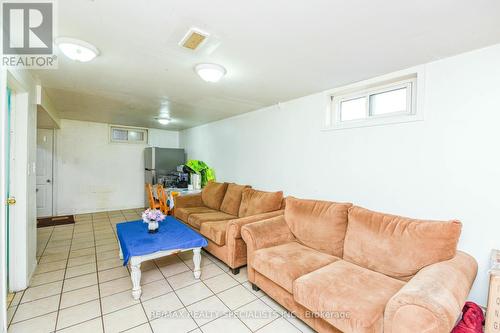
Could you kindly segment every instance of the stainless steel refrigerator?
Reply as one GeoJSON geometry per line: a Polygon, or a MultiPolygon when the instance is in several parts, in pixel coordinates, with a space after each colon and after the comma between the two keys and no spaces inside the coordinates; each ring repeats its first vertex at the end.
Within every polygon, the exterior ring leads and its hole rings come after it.
{"type": "MultiPolygon", "coordinates": [[[[177,166],[185,164],[186,160],[186,157],[184,149],[163,148],[153,147],[147,147],[144,152],[145,164],[145,183],[156,184],[159,176],[164,175],[176,170],[177,166]]],[[[145,195],[146,201],[146,208],[149,204],[146,196],[145,195]]]]}

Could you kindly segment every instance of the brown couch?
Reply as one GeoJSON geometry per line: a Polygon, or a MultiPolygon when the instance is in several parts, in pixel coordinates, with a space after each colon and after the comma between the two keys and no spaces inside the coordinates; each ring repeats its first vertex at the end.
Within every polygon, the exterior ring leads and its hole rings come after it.
{"type": "Polygon", "coordinates": [[[424,332],[429,333],[449,333],[460,314],[477,272],[477,263],[470,255],[456,250],[462,224],[457,221],[442,222],[417,220],[375,212],[349,204],[299,199],[287,197],[284,215],[244,226],[241,232],[248,249],[248,277],[256,290],[262,290],[319,332],[406,333],[424,332]]]}
{"type": "Polygon", "coordinates": [[[181,221],[207,238],[208,242],[207,251],[227,264],[232,270],[233,274],[238,274],[239,268],[247,264],[246,246],[241,237],[240,231],[242,226],[250,223],[274,217],[283,214],[284,201],[282,192],[267,192],[255,190],[246,185],[239,185],[232,183],[222,183],[210,182],[203,190],[201,194],[175,197],[174,216],[181,221]]]}

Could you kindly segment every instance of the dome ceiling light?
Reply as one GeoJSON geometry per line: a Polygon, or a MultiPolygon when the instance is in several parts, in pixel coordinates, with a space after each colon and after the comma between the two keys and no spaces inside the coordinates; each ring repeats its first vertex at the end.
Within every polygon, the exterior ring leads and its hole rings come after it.
{"type": "Polygon", "coordinates": [[[222,65],[205,63],[204,64],[200,64],[196,65],[194,69],[197,74],[205,81],[214,83],[219,81],[227,72],[225,68],[222,65]]]}
{"type": "Polygon", "coordinates": [[[84,62],[88,62],[92,60],[99,55],[99,50],[93,45],[87,42],[72,38],[62,37],[56,39],[56,44],[63,54],[70,59],[76,61],[84,62]]]}
{"type": "Polygon", "coordinates": [[[157,118],[157,121],[162,125],[168,125],[171,121],[171,119],[167,118],[157,118]]]}

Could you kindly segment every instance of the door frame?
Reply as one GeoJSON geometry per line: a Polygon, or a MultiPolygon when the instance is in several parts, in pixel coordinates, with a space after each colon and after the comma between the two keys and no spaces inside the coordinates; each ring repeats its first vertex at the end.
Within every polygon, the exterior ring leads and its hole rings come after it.
{"type": "MultiPolygon", "coordinates": [[[[37,135],[40,130],[50,131],[52,136],[52,152],[51,156],[52,158],[51,179],[51,184],[52,188],[51,195],[52,196],[51,203],[52,203],[51,208],[51,214],[47,216],[56,216],[55,197],[56,186],[54,185],[55,183],[55,162],[56,164],[55,153],[56,146],[55,142],[56,138],[56,133],[54,129],[42,128],[37,128],[37,135]]],[[[37,212],[37,218],[39,217],[37,212]]],[[[37,144],[37,148],[38,150],[38,146],[37,144]]],[[[38,165],[37,168],[38,170],[38,165]]]]}

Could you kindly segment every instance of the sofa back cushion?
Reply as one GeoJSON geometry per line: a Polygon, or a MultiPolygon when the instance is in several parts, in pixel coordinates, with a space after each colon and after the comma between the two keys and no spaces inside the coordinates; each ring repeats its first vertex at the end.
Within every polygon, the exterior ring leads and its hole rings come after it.
{"type": "Polygon", "coordinates": [[[243,217],[261,214],[278,210],[281,208],[282,201],[283,197],[283,191],[273,192],[268,192],[255,190],[255,189],[248,188],[243,190],[242,194],[242,198],[238,216],[243,217]]]}
{"type": "Polygon", "coordinates": [[[285,220],[293,234],[299,242],[309,247],[322,252],[342,258],[344,239],[347,227],[348,215],[348,209],[353,205],[349,203],[340,203],[325,201],[299,199],[292,197],[287,197],[285,208],[285,220]]]}
{"type": "Polygon", "coordinates": [[[349,210],[347,231],[344,243],[344,259],[358,265],[407,282],[423,267],[439,262],[451,259],[455,256],[462,225],[459,221],[434,221],[413,219],[371,211],[363,208],[354,206],[349,210]]]}
{"type": "Polygon", "coordinates": [[[209,182],[204,188],[201,194],[203,204],[208,207],[217,210],[219,210],[225,194],[228,184],[226,183],[209,182]]]}
{"type": "Polygon", "coordinates": [[[248,185],[240,185],[231,183],[227,185],[227,189],[220,208],[221,211],[232,215],[238,215],[242,197],[243,189],[251,187],[248,185]]]}

